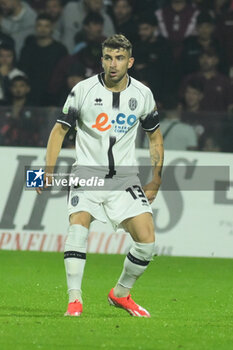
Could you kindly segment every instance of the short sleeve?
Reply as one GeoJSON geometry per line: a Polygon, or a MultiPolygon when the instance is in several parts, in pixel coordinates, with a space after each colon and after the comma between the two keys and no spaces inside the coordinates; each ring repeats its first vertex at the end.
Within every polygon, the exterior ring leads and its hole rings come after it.
{"type": "Polygon", "coordinates": [[[73,88],[69,95],[68,96],[66,101],[64,105],[61,113],[57,121],[59,123],[66,125],[71,128],[76,126],[76,121],[78,117],[78,108],[79,110],[78,101],[78,96],[76,96],[77,92],[73,88]]]}
{"type": "Polygon", "coordinates": [[[145,132],[154,132],[159,126],[159,118],[155,100],[152,93],[149,89],[146,96],[145,95],[144,113],[141,115],[140,120],[141,125],[145,132]]]}

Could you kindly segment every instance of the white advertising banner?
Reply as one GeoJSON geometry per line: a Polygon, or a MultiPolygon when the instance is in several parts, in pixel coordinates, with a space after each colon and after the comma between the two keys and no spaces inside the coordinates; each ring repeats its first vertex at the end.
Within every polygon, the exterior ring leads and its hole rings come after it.
{"type": "MultiPolygon", "coordinates": [[[[165,156],[165,165],[163,175],[163,185],[152,207],[156,231],[158,255],[221,257],[233,257],[233,154],[213,153],[166,151],[165,156]]],[[[46,191],[40,196],[33,190],[26,189],[25,166],[37,170],[44,164],[45,156],[45,149],[39,148],[26,148],[0,147],[1,174],[0,191],[0,249],[19,250],[62,251],[68,225],[66,202],[67,191],[46,191]]],[[[95,221],[91,224],[88,247],[88,251],[98,253],[126,253],[131,243],[130,235],[122,231],[116,233],[110,223],[105,224],[95,221]]],[[[64,168],[73,163],[75,155],[74,150],[63,149],[59,158],[59,165],[64,168]]],[[[138,149],[136,153],[140,165],[145,166],[149,164],[149,154],[147,150],[138,149]]],[[[143,181],[150,180],[147,174],[143,181]]]]}

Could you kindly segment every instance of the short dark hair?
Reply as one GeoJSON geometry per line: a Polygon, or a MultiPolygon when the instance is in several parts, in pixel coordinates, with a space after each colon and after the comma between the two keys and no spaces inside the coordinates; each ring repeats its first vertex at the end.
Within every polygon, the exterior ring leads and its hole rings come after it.
{"type": "Polygon", "coordinates": [[[14,66],[16,63],[16,55],[15,50],[13,46],[7,43],[4,43],[0,45],[0,51],[1,49],[3,50],[11,52],[13,56],[13,62],[12,62],[14,66]]]}
{"type": "Polygon", "coordinates": [[[42,20],[46,20],[51,22],[52,24],[53,21],[50,15],[46,13],[40,13],[37,17],[36,21],[42,20]]]}
{"type": "MultiPolygon", "coordinates": [[[[132,9],[134,6],[134,1],[132,0],[123,0],[123,1],[127,2],[128,6],[130,6],[132,9]]],[[[113,3],[114,6],[117,2],[122,1],[120,0],[115,0],[113,3]]]]}
{"type": "Polygon", "coordinates": [[[131,43],[124,35],[120,34],[116,34],[106,39],[102,44],[102,50],[107,47],[107,48],[116,49],[120,49],[120,48],[124,49],[129,52],[130,56],[132,55],[132,45],[131,43]]]}
{"type": "Polygon", "coordinates": [[[86,17],[85,17],[83,21],[83,25],[89,25],[91,23],[99,24],[103,25],[104,23],[104,19],[102,15],[98,13],[92,11],[88,13],[86,17]]]}
{"type": "Polygon", "coordinates": [[[214,20],[213,16],[209,15],[211,14],[207,12],[201,12],[197,17],[197,25],[199,25],[203,23],[208,23],[213,25],[215,24],[215,20],[214,20]]]}
{"type": "Polygon", "coordinates": [[[204,89],[204,85],[202,81],[199,79],[191,79],[191,80],[187,82],[187,84],[186,88],[189,87],[193,88],[193,89],[197,90],[202,93],[203,93],[204,89]]]}
{"type": "Polygon", "coordinates": [[[15,51],[13,46],[7,43],[3,43],[1,44],[0,45],[0,49],[6,50],[7,51],[11,51],[14,55],[15,53],[15,51]]]}
{"type": "Polygon", "coordinates": [[[154,14],[146,12],[147,13],[143,13],[140,17],[138,21],[138,23],[139,25],[144,24],[148,24],[152,26],[157,26],[158,24],[157,18],[154,14]]]}

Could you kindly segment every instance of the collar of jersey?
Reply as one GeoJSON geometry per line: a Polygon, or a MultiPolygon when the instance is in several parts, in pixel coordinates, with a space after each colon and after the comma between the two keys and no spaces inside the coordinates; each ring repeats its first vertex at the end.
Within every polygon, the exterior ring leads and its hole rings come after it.
{"type": "MultiPolygon", "coordinates": [[[[114,92],[112,91],[111,90],[107,88],[104,82],[104,72],[100,72],[102,73],[98,74],[98,78],[102,86],[106,88],[104,89],[106,89],[111,92],[114,92]]],[[[121,92],[127,89],[128,87],[131,83],[131,77],[127,74],[128,81],[126,87],[126,88],[121,91],[118,92],[121,92]]]]}

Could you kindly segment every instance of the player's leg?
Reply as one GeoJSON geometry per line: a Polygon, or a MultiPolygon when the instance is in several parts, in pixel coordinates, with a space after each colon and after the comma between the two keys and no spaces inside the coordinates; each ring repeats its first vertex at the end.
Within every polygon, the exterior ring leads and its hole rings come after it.
{"type": "Polygon", "coordinates": [[[153,220],[151,213],[146,212],[131,218],[129,218],[123,221],[123,226],[131,235],[134,242],[128,254],[125,259],[122,273],[115,287],[110,292],[108,296],[110,304],[123,308],[133,316],[146,317],[150,317],[149,312],[134,302],[129,293],[135,282],[145,271],[154,254],[155,237],[153,220]]]}
{"type": "Polygon", "coordinates": [[[125,259],[122,273],[114,290],[114,294],[118,297],[124,297],[128,295],[130,290],[133,286],[136,280],[143,274],[153,257],[155,241],[154,225],[152,215],[149,213],[143,213],[134,217],[124,220],[123,225],[126,231],[130,233],[133,240],[133,244],[128,254],[125,259]]]}
{"type": "Polygon", "coordinates": [[[70,315],[79,316],[82,311],[82,304],[81,287],[84,270],[86,261],[87,241],[91,219],[91,214],[82,210],[81,212],[72,213],[69,218],[70,224],[67,238],[65,244],[64,254],[64,258],[66,274],[68,290],[69,298],[69,304],[68,309],[66,315],[70,315]]]}

